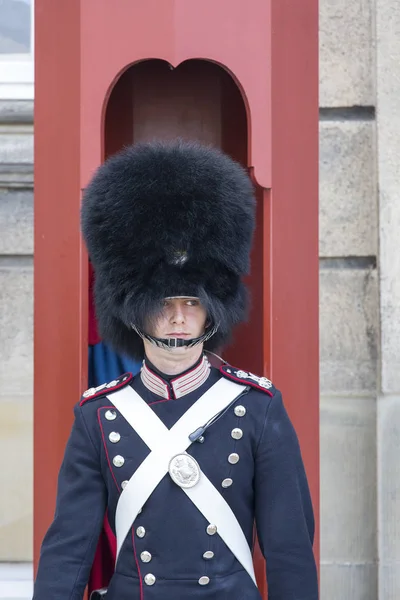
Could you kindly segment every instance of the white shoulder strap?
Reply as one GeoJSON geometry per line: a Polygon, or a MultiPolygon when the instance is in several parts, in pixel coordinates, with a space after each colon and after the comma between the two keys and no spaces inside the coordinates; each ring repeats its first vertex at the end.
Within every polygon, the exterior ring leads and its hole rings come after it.
{"type": "MultiPolygon", "coordinates": [[[[184,453],[191,444],[189,435],[229,405],[246,387],[225,379],[221,379],[200,398],[188,410],[169,431],[146,402],[129,386],[107,396],[111,402],[143,440],[151,451],[132,476],[119,498],[116,514],[117,558],[123,543],[133,524],[140,510],[161,480],[168,472],[170,460],[178,454],[184,453]]],[[[244,534],[232,510],[220,493],[202,472],[197,484],[189,488],[181,488],[209,522],[216,525],[218,533],[246,570],[256,584],[251,552],[244,534]]]]}

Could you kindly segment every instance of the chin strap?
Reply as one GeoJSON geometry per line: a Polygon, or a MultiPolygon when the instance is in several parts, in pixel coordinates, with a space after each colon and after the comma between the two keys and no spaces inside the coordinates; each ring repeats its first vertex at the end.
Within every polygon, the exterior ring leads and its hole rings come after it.
{"type": "Polygon", "coordinates": [[[205,342],[213,336],[217,332],[219,325],[213,326],[209,331],[198,337],[189,339],[177,338],[158,338],[142,332],[135,324],[131,324],[132,329],[144,340],[146,340],[158,347],[168,350],[181,347],[193,347],[205,342]]]}

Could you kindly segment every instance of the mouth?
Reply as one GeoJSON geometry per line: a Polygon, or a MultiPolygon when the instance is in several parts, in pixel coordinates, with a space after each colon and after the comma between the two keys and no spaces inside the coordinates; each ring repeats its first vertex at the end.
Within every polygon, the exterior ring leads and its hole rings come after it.
{"type": "Polygon", "coordinates": [[[190,334],[189,333],[179,332],[169,332],[171,333],[167,333],[166,336],[168,338],[189,338],[190,336],[190,334]]]}

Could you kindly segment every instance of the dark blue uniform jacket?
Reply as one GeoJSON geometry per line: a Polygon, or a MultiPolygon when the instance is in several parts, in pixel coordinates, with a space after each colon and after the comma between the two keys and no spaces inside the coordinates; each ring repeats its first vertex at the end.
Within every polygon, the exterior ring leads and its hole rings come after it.
{"type": "MultiPolygon", "coordinates": [[[[204,443],[195,442],[187,449],[233,510],[252,548],[255,520],[259,542],[267,563],[267,577],[270,600],[318,600],[316,568],[312,548],[314,531],[313,510],[297,437],[283,405],[280,392],[273,387],[266,391],[253,388],[238,400],[204,434],[204,443]],[[243,431],[242,439],[234,439],[230,433],[235,427],[243,431]],[[245,407],[245,415],[237,416],[233,408],[238,405],[245,407]],[[233,453],[239,454],[239,461],[232,465],[227,457],[233,453]],[[220,483],[228,477],[233,484],[225,489],[220,483]]],[[[111,527],[115,532],[115,513],[122,483],[130,478],[149,452],[148,447],[118,412],[110,421],[108,411],[115,409],[105,395],[109,389],[75,406],[75,419],[59,476],[57,501],[54,519],[44,539],[34,591],[34,600],[81,600],[86,586],[106,511],[111,527]],[[123,466],[114,466],[113,459],[117,455],[124,457],[123,466]],[[120,433],[120,441],[110,441],[110,433],[120,433]]],[[[219,536],[207,533],[208,522],[167,473],[145,504],[124,543],[108,591],[107,600],[258,600],[262,597],[250,577],[219,536]],[[210,560],[202,557],[208,550],[214,554],[210,560]]],[[[168,381],[162,382],[167,393],[163,395],[151,382],[161,378],[152,373],[146,386],[140,373],[128,382],[150,406],[168,428],[172,427],[187,409],[223,375],[212,367],[208,377],[197,389],[190,388],[179,398],[174,398],[174,386],[168,381]]]]}

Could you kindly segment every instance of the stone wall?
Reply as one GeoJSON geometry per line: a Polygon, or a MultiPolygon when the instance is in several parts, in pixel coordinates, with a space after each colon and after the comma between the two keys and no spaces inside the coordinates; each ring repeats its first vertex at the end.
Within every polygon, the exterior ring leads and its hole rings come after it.
{"type": "Polygon", "coordinates": [[[378,519],[379,541],[379,584],[380,598],[387,600],[398,600],[400,596],[400,3],[396,0],[376,0],[377,54],[377,134],[378,152],[377,159],[379,171],[379,202],[380,248],[379,257],[380,279],[381,354],[380,393],[378,405],[378,488],[379,492],[378,519]]]}
{"type": "Polygon", "coordinates": [[[321,600],[376,600],[378,596],[377,558],[376,413],[379,325],[377,260],[378,246],[378,213],[376,157],[374,4],[372,0],[321,0],[320,5],[320,337],[321,344],[320,355],[321,390],[320,409],[321,444],[321,600]]]}
{"type": "Polygon", "coordinates": [[[0,101],[0,416],[0,471],[2,479],[0,499],[0,561],[25,561],[32,559],[33,439],[32,417],[33,409],[32,397],[33,377],[33,105],[28,102],[0,101]]]}

